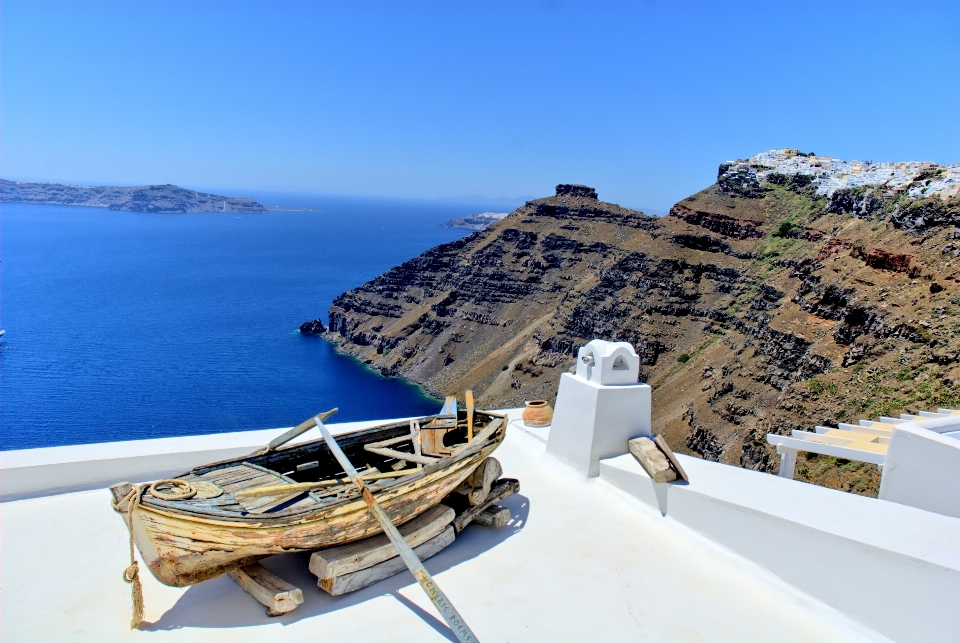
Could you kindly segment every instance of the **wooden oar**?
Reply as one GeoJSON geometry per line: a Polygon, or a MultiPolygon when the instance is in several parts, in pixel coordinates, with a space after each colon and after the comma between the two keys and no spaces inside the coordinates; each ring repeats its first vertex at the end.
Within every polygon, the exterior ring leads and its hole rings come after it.
{"type": "Polygon", "coordinates": [[[370,512],[380,524],[385,534],[398,551],[399,555],[437,609],[459,641],[466,643],[477,641],[476,637],[424,567],[422,563],[378,503],[358,473],[319,417],[316,417],[316,424],[337,461],[352,480],[360,492],[370,512]]]}
{"type": "Polygon", "coordinates": [[[317,418],[321,418],[321,421],[325,421],[338,411],[338,407],[309,419],[299,425],[279,436],[266,445],[264,452],[269,452],[275,450],[284,444],[304,433],[316,425],[317,418]]]}
{"type": "MultiPolygon", "coordinates": [[[[349,477],[337,480],[327,480],[314,482],[298,483],[246,489],[232,493],[235,498],[250,497],[278,496],[326,488],[351,483],[349,477]]],[[[414,468],[382,473],[364,474],[362,478],[369,481],[394,478],[417,472],[420,468],[414,468]]]]}
{"type": "Polygon", "coordinates": [[[465,398],[467,417],[467,439],[469,443],[473,438],[473,430],[474,402],[472,390],[467,390],[465,394],[465,398]]]}

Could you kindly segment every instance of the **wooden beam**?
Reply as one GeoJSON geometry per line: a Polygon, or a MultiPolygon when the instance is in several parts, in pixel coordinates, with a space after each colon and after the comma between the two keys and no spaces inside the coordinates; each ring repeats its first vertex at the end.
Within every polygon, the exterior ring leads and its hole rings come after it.
{"type": "Polygon", "coordinates": [[[256,563],[228,572],[229,576],[240,585],[243,590],[259,602],[267,607],[267,616],[277,616],[291,611],[304,602],[302,591],[270,572],[259,563],[256,563]]]}
{"type": "MultiPolygon", "coordinates": [[[[395,575],[407,569],[404,562],[400,557],[395,557],[378,564],[344,575],[328,578],[318,579],[318,587],[330,594],[336,596],[358,590],[395,575]]],[[[422,561],[434,555],[454,542],[455,538],[455,531],[452,526],[448,526],[438,535],[417,547],[413,549],[413,553],[422,561]]]]}
{"type": "Polygon", "coordinates": [[[498,529],[506,525],[510,520],[512,516],[510,509],[499,505],[493,505],[478,514],[474,519],[476,523],[489,528],[498,529]]]}
{"type": "MultiPolygon", "coordinates": [[[[314,552],[310,557],[309,570],[320,579],[342,576],[373,566],[397,556],[398,552],[386,535],[381,534],[355,542],[314,552]]],[[[456,518],[454,510],[444,505],[439,505],[397,528],[408,545],[415,548],[438,535],[456,518]]]]}
{"type": "Polygon", "coordinates": [[[365,444],[364,449],[369,452],[388,457],[426,465],[432,464],[441,459],[438,457],[434,457],[401,452],[391,449],[371,447],[365,444]]]}
{"type": "Polygon", "coordinates": [[[499,480],[494,484],[490,494],[483,504],[466,509],[455,518],[453,525],[458,533],[471,523],[480,513],[507,497],[519,492],[519,481],[515,479],[504,478],[499,480]]]}

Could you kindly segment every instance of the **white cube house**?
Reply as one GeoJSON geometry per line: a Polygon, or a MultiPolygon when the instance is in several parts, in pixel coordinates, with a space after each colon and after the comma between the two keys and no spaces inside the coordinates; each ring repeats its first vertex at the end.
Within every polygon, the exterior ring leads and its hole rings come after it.
{"type": "Polygon", "coordinates": [[[564,373],[561,377],[552,426],[548,439],[547,451],[589,477],[596,477],[599,473],[599,460],[627,453],[629,439],[651,436],[651,388],[645,384],[638,383],[639,357],[630,343],[593,340],[579,350],[576,374],[564,373]]]}

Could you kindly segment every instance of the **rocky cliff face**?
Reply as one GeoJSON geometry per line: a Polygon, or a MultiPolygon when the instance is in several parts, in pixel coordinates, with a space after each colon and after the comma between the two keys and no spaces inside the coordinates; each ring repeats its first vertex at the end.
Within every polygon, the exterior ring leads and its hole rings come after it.
{"type": "MultiPolygon", "coordinates": [[[[815,179],[798,171],[778,171],[746,161],[722,164],[716,184],[676,204],[667,217],[657,218],[601,201],[590,187],[560,185],[555,196],[529,202],[492,227],[433,249],[338,297],[331,308],[329,339],[384,373],[409,377],[441,396],[472,388],[486,407],[516,406],[531,398],[554,400],[560,373],[572,366],[576,349],[591,338],[630,341],[642,356],[641,379],[654,387],[654,427],[681,451],[758,470],[775,471],[779,462],[763,435],[912,409],[960,404],[960,205],[955,195],[916,193],[925,175],[897,186],[865,185],[819,193],[815,179]]],[[[798,477],[861,493],[876,493],[879,476],[876,467],[816,456],[799,464],[798,477]]]]}

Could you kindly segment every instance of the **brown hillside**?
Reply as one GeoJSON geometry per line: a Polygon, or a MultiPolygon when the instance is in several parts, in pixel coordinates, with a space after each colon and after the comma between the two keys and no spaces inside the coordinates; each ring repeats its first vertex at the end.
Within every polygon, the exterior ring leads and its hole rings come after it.
{"type": "MultiPolygon", "coordinates": [[[[767,182],[741,181],[745,166],[723,165],[718,183],[676,204],[669,215],[660,219],[598,200],[590,188],[558,185],[558,195],[529,202],[489,229],[436,248],[337,298],[330,310],[330,340],[384,373],[408,377],[441,396],[472,388],[486,407],[510,407],[535,398],[554,400],[560,373],[573,365],[576,348],[592,338],[630,341],[641,355],[641,379],[654,386],[654,428],[681,451],[758,470],[776,471],[779,461],[763,435],[912,409],[960,404],[960,230],[958,198],[908,198],[904,190],[876,193],[859,189],[818,196],[805,181],[773,174],[767,182]]],[[[876,494],[879,475],[875,466],[817,457],[799,463],[798,478],[866,494],[876,494]]]]}

